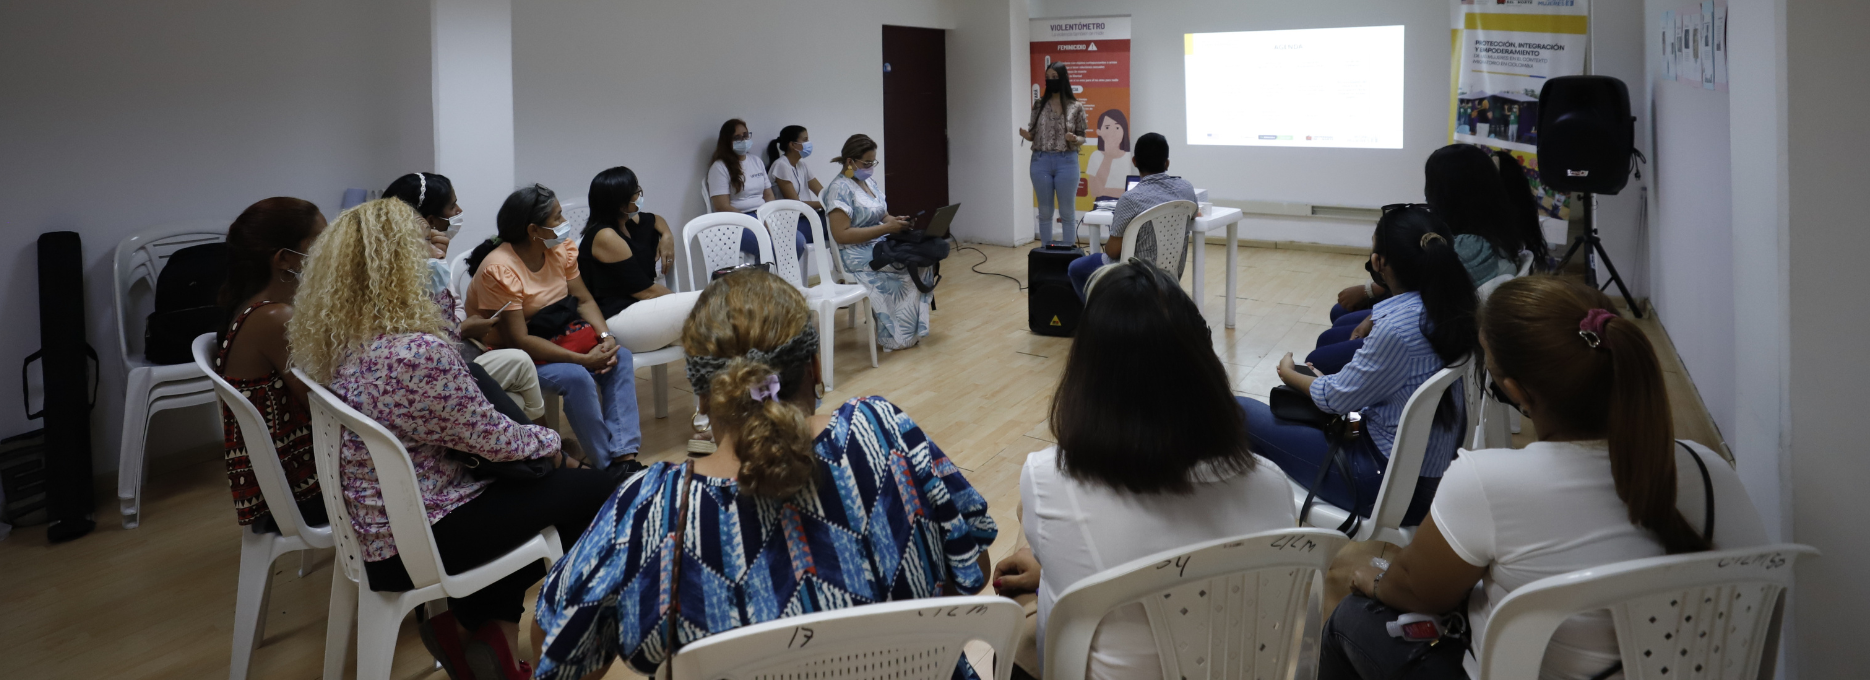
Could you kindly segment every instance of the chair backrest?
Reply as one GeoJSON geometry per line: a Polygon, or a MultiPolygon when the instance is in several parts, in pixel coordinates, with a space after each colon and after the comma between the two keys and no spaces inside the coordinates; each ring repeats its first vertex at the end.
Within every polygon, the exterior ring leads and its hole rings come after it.
{"type": "Polygon", "coordinates": [[[1414,487],[1424,461],[1435,415],[1444,393],[1467,374],[1474,355],[1469,355],[1434,374],[1414,391],[1406,403],[1397,428],[1384,477],[1370,517],[1358,530],[1357,540],[1381,539],[1400,544],[1407,544],[1411,535],[1400,531],[1401,524],[1414,498],[1414,487]]]}
{"type": "Polygon", "coordinates": [[[847,275],[840,257],[836,250],[837,245],[830,235],[830,217],[832,210],[827,204],[825,218],[821,223],[816,214],[810,215],[814,232],[814,241],[811,245],[812,256],[822,283],[855,283],[853,279],[847,275]]]}
{"type": "Polygon", "coordinates": [[[797,242],[798,236],[797,223],[803,217],[809,215],[811,221],[816,221],[816,212],[802,202],[794,200],[776,200],[765,203],[757,211],[757,219],[764,224],[771,240],[774,257],[774,273],[803,289],[805,282],[803,265],[798,258],[797,242]]]}
{"type": "Polygon", "coordinates": [[[142,338],[147,315],[153,308],[154,291],[159,274],[174,252],[191,246],[225,241],[230,222],[210,220],[192,220],[155,226],[124,239],[116,246],[113,295],[118,321],[119,348],[128,365],[143,356],[142,338]],[[148,308],[140,303],[146,298],[152,302],[148,308]],[[140,291],[137,284],[146,284],[140,291]]]}
{"type": "Polygon", "coordinates": [[[472,252],[464,252],[455,256],[449,260],[449,268],[450,272],[449,285],[450,291],[454,298],[458,309],[448,311],[455,314],[457,322],[462,321],[461,312],[465,311],[465,300],[468,288],[472,283],[473,278],[469,271],[468,257],[472,252]]]}
{"type": "Polygon", "coordinates": [[[888,602],[783,618],[713,635],[691,643],[673,658],[673,676],[678,680],[808,680],[816,677],[843,680],[947,680],[952,677],[967,642],[981,639],[994,646],[994,680],[1007,680],[1011,675],[1013,651],[1024,617],[1023,607],[1010,599],[994,596],[966,596],[888,602]]]}
{"type": "Polygon", "coordinates": [[[1683,554],[1622,562],[1541,579],[1517,589],[1499,602],[1490,616],[1477,648],[1482,678],[1537,678],[1547,646],[1555,629],[1573,614],[1609,608],[1615,624],[1625,679],[1658,680],[1713,678],[1755,680],[1764,657],[1773,652],[1770,637],[1782,613],[1781,593],[1792,583],[1795,561],[1802,556],[1817,556],[1817,549],[1799,544],[1779,544],[1748,548],[1683,554]]]}
{"type": "Polygon", "coordinates": [[[1148,209],[1135,217],[1126,225],[1119,261],[1126,261],[1133,256],[1142,230],[1149,229],[1153,235],[1156,248],[1154,263],[1166,271],[1179,277],[1192,226],[1192,220],[1198,209],[1197,203],[1179,200],[1162,203],[1148,209]]]}
{"type": "Polygon", "coordinates": [[[1046,678],[1085,678],[1091,641],[1100,622],[1113,609],[1140,601],[1148,613],[1165,678],[1200,678],[1204,680],[1245,680],[1290,677],[1297,662],[1314,576],[1328,569],[1333,557],[1348,540],[1341,532],[1298,527],[1210,541],[1142,558],[1104,571],[1076,583],[1059,596],[1046,623],[1043,669],[1046,678]]]}
{"type": "Polygon", "coordinates": [[[706,287],[711,273],[718,269],[740,265],[742,229],[752,231],[758,243],[759,257],[762,262],[774,262],[772,241],[763,224],[758,220],[741,213],[724,212],[704,214],[690,221],[683,227],[682,243],[687,245],[689,284],[691,291],[700,290],[706,287]]]}
{"type": "Polygon", "coordinates": [[[353,529],[340,477],[342,444],[346,435],[360,439],[368,450],[395,545],[415,589],[440,583],[446,571],[442,568],[410,456],[396,436],[380,424],[351,408],[322,385],[296,368],[292,371],[309,389],[316,463],[338,551],[338,560],[352,580],[366,584],[360,545],[353,529]]]}
{"type": "Polygon", "coordinates": [[[572,238],[576,241],[581,241],[583,231],[590,217],[590,209],[585,200],[569,200],[560,202],[562,217],[572,226],[573,234],[572,238]]]}
{"type": "Polygon", "coordinates": [[[216,365],[217,350],[216,333],[205,333],[192,342],[192,354],[197,368],[210,379],[221,404],[234,415],[245,447],[250,468],[281,534],[288,537],[300,536],[316,547],[330,547],[330,527],[312,527],[307,524],[295,501],[272,439],[272,432],[263,416],[247,398],[223,378],[216,365]]]}

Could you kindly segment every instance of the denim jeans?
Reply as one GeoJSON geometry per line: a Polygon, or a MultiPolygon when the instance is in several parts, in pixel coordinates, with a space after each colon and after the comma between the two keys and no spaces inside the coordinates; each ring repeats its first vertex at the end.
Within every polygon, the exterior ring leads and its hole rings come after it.
{"type": "Polygon", "coordinates": [[[1042,244],[1048,245],[1053,243],[1076,244],[1075,203],[1080,174],[1077,151],[1043,152],[1035,151],[1032,155],[1030,172],[1038,206],[1038,218],[1042,244]],[[1052,221],[1055,201],[1063,231],[1064,241],[1054,242],[1052,238],[1052,221]]]}
{"type": "Polygon", "coordinates": [[[642,441],[631,353],[620,346],[616,354],[617,365],[606,373],[596,374],[575,363],[554,363],[538,366],[539,380],[543,391],[564,396],[564,413],[585,452],[593,458],[593,463],[600,468],[608,467],[615,459],[637,453],[642,441]]]}
{"type": "MultiPolygon", "coordinates": [[[[1293,482],[1310,489],[1316,480],[1320,466],[1328,465],[1329,444],[1323,432],[1314,427],[1274,417],[1267,403],[1244,397],[1235,397],[1245,415],[1250,449],[1279,466],[1293,482]]],[[[1372,511],[1388,458],[1379,453],[1370,437],[1358,437],[1347,445],[1344,452],[1351,469],[1352,484],[1347,486],[1344,473],[1334,471],[1327,474],[1322,485],[1315,490],[1317,499],[1345,509],[1353,509],[1360,516],[1368,517],[1372,511]]],[[[1403,526],[1416,526],[1427,513],[1440,478],[1418,478],[1412,503],[1402,522],[1403,526]]]]}
{"type": "Polygon", "coordinates": [[[1073,260],[1068,267],[1068,276],[1081,301],[1085,300],[1089,281],[1098,269],[1112,263],[1109,257],[1101,252],[1096,252],[1073,260]]]}
{"type": "Polygon", "coordinates": [[[1334,318],[1333,326],[1320,334],[1317,339],[1314,351],[1307,356],[1305,361],[1313,365],[1326,374],[1338,373],[1353,359],[1355,354],[1364,345],[1364,338],[1352,339],[1350,336],[1357,326],[1370,316],[1371,309],[1341,314],[1334,318]]]}
{"type": "MultiPolygon", "coordinates": [[[[812,242],[808,220],[801,216],[798,226],[798,231],[794,241],[795,255],[802,257],[807,244],[812,242]]],[[[740,247],[741,253],[758,258],[757,238],[751,231],[743,229],[740,247]]],[[[757,211],[749,211],[742,214],[758,219],[757,211]]]]}

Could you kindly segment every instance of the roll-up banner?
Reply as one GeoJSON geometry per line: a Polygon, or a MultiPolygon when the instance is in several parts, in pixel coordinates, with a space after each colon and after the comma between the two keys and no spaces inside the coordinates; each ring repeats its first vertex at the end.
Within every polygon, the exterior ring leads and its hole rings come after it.
{"type": "Polygon", "coordinates": [[[1075,95],[1085,108],[1088,130],[1079,152],[1080,178],[1076,195],[1076,209],[1080,212],[1088,211],[1097,197],[1121,195],[1127,177],[1133,173],[1129,155],[1136,129],[1130,117],[1130,16],[1106,16],[1040,19],[1031,20],[1029,43],[1030,57],[1029,71],[1031,100],[1036,103],[1044,92],[1044,72],[1053,62],[1066,64],[1075,95]]]}

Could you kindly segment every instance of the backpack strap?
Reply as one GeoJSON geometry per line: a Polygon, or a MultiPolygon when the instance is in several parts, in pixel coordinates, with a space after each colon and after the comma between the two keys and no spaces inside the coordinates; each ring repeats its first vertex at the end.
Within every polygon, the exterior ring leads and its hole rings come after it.
{"type": "Polygon", "coordinates": [[[1696,463],[1700,473],[1703,483],[1705,502],[1703,538],[1712,546],[1715,524],[1715,504],[1714,491],[1710,474],[1706,464],[1692,446],[1681,440],[1677,440],[1678,445],[1688,452],[1696,463]]]}

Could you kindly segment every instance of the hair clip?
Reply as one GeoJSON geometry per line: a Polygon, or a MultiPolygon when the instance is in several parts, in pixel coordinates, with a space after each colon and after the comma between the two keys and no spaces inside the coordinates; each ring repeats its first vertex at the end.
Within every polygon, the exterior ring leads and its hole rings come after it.
{"type": "Polygon", "coordinates": [[[1601,308],[1595,308],[1588,311],[1585,317],[1581,320],[1578,333],[1592,349],[1598,348],[1602,341],[1601,335],[1609,320],[1618,317],[1617,313],[1601,308]]]}
{"type": "Polygon", "coordinates": [[[1426,232],[1421,238],[1419,242],[1419,248],[1425,249],[1431,241],[1442,241],[1446,244],[1446,240],[1439,234],[1434,232],[1426,232]]]}
{"type": "Polygon", "coordinates": [[[758,402],[770,399],[776,400],[780,389],[780,381],[777,374],[770,374],[763,383],[754,385],[749,392],[753,401],[758,402]]]}
{"type": "Polygon", "coordinates": [[[425,201],[426,193],[426,176],[422,173],[418,172],[416,173],[411,173],[417,175],[419,179],[419,192],[417,204],[418,209],[425,201]]]}

